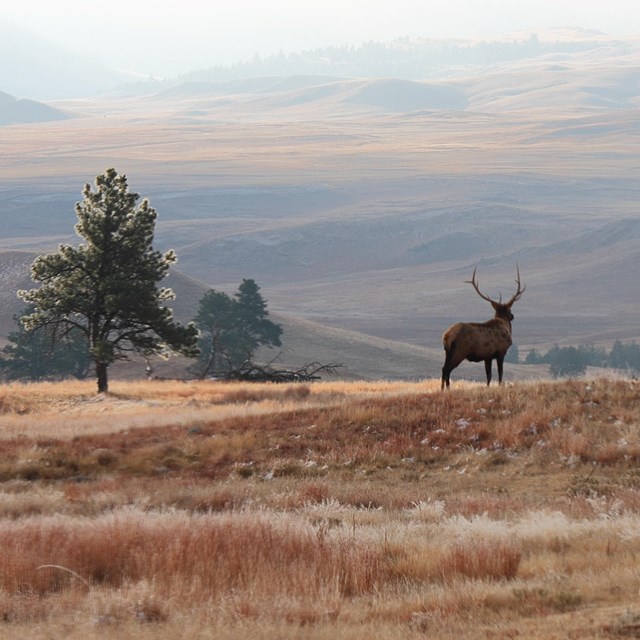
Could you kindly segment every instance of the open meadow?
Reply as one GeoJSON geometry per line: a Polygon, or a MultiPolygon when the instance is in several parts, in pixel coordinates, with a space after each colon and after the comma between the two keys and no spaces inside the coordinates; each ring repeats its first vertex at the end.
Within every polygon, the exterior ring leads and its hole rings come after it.
{"type": "Polygon", "coordinates": [[[111,394],[96,397],[93,382],[0,386],[0,635],[6,639],[29,638],[312,638],[636,638],[640,632],[640,413],[638,380],[597,380],[519,383],[498,388],[455,381],[450,393],[440,393],[439,382],[325,382],[287,385],[208,382],[113,382],[111,394]]]}
{"type": "MultiPolygon", "coordinates": [[[[255,360],[293,369],[314,363],[339,371],[342,381],[284,384],[181,381],[189,361],[136,359],[114,366],[110,393],[95,395],[95,381],[0,385],[0,640],[240,640],[587,639],[640,637],[640,382],[601,368],[609,376],[551,382],[549,363],[525,356],[570,346],[595,355],[640,339],[638,319],[640,244],[640,41],[587,30],[553,31],[516,42],[428,45],[407,70],[368,63],[413,49],[404,37],[391,48],[366,45],[365,66],[343,66],[357,52],[351,47],[330,55],[330,71],[276,69],[277,74],[227,78],[205,69],[172,80],[149,77],[117,88],[92,65],[76,81],[73,60],[45,56],[65,72],[47,89],[33,68],[36,50],[24,39],[3,57],[31,86],[60,97],[48,105],[0,91],[0,351],[11,342],[25,303],[15,292],[33,287],[33,260],[78,242],[75,207],[85,185],[112,166],[159,212],[153,249],[175,251],[179,261],[164,283],[177,294],[170,304],[179,322],[190,322],[210,289],[231,294],[244,279],[256,279],[273,320],[283,327],[282,350],[257,353],[255,360]],[[440,392],[443,332],[454,323],[487,321],[496,303],[527,290],[514,308],[513,348],[504,387],[476,384],[484,369],[473,363],[456,369],[450,392],[440,392]],[[441,49],[462,55],[436,64],[441,49]],[[90,77],[108,81],[100,93],[90,77]],[[81,88],[69,94],[64,77],[81,88]]],[[[590,366],[630,367],[604,356],[590,366]]],[[[91,356],[107,353],[101,342],[91,356]]]]}

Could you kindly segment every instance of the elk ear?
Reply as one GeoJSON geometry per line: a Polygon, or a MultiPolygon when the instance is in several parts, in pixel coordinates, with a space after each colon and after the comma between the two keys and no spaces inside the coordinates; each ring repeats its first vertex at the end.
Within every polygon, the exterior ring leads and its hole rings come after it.
{"type": "Polygon", "coordinates": [[[490,302],[495,311],[499,310],[498,309],[498,305],[499,307],[501,303],[491,300],[490,301],[490,302]]]}

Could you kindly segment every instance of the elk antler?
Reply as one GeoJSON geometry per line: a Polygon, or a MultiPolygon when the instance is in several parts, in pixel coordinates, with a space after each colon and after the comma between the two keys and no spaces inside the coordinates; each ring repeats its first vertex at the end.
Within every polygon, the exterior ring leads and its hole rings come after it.
{"type": "Polygon", "coordinates": [[[506,303],[506,306],[511,307],[511,305],[519,299],[526,288],[526,285],[521,285],[520,275],[519,271],[519,267],[517,264],[517,276],[516,281],[517,287],[517,291],[508,303],[506,303]]]}
{"type": "MultiPolygon", "coordinates": [[[[482,293],[479,289],[476,277],[477,266],[472,274],[472,280],[464,282],[471,284],[480,297],[486,300],[492,304],[502,304],[502,297],[500,293],[500,298],[497,302],[482,293]]],[[[506,303],[504,303],[504,306],[511,307],[511,305],[519,299],[526,288],[526,286],[521,284],[519,268],[517,264],[517,279],[516,277],[517,290],[513,297],[506,303]]]]}
{"type": "Polygon", "coordinates": [[[480,297],[493,304],[496,302],[490,298],[482,293],[479,289],[478,285],[476,277],[477,266],[474,270],[472,277],[472,280],[464,282],[471,284],[480,297]]]}

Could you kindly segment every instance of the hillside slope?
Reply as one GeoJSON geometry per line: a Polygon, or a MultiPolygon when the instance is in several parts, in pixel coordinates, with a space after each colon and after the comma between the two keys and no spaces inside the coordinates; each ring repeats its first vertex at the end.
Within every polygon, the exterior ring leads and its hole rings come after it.
{"type": "MultiPolygon", "coordinates": [[[[417,379],[439,375],[441,355],[440,351],[413,346],[402,342],[382,339],[355,332],[326,327],[316,323],[274,313],[271,318],[283,327],[283,347],[278,359],[278,366],[298,367],[316,361],[323,364],[338,363],[344,365],[338,372],[338,377],[376,379],[417,379]]],[[[14,318],[20,314],[25,305],[16,295],[17,289],[30,288],[34,285],[29,276],[29,268],[37,253],[0,251],[0,340],[4,341],[9,332],[15,329],[14,318]]],[[[200,299],[207,289],[204,284],[173,269],[163,284],[175,290],[176,298],[171,304],[177,319],[186,323],[194,316],[200,299]]],[[[183,360],[164,362],[158,359],[153,366],[157,376],[184,375],[180,369],[185,364],[183,360]]],[[[144,366],[139,364],[114,368],[115,376],[139,377],[143,375],[144,366]]],[[[278,355],[276,351],[264,349],[258,356],[267,362],[278,355]]]]}
{"type": "Polygon", "coordinates": [[[0,91],[0,126],[5,125],[56,121],[68,119],[71,115],[61,110],[36,101],[25,99],[18,99],[11,95],[0,91]]]}

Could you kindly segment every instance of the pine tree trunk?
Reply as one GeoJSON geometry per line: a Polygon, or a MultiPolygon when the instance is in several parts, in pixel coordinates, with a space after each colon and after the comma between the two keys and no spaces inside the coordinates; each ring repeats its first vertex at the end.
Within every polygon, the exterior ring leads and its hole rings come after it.
{"type": "Polygon", "coordinates": [[[108,366],[107,363],[101,362],[96,362],[96,372],[98,388],[98,393],[104,393],[108,392],[108,379],[107,370],[108,366]]]}

